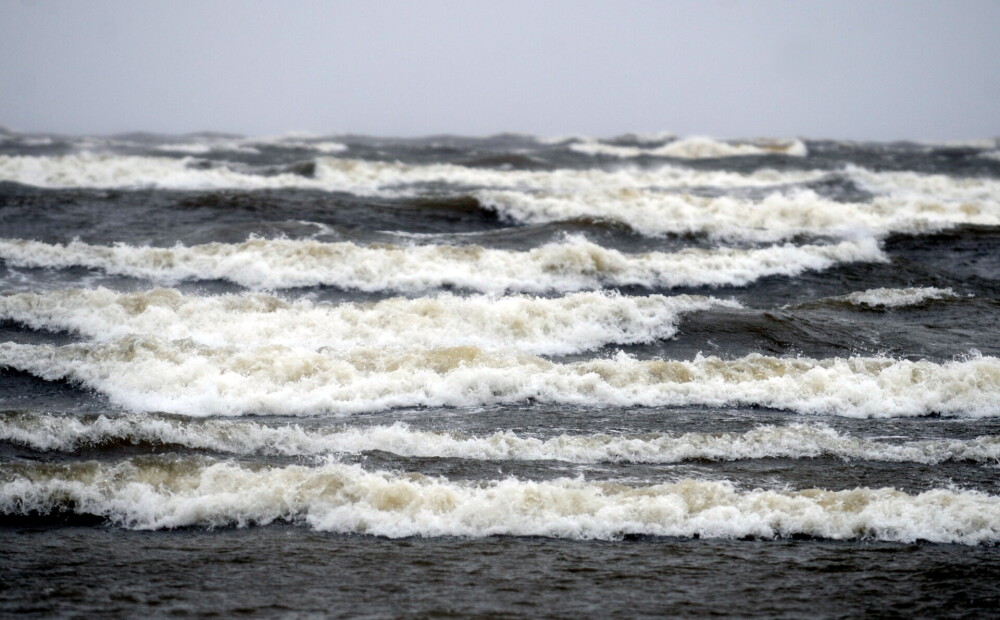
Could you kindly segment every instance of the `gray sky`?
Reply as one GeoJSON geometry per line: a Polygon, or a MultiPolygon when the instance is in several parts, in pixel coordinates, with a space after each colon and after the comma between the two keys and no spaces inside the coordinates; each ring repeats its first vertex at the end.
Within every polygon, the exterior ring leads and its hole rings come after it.
{"type": "Polygon", "coordinates": [[[213,130],[263,135],[294,130],[400,135],[443,133],[480,134],[515,131],[549,135],[668,131],[724,137],[794,136],[870,139],[958,139],[1000,135],[1000,2],[987,0],[746,1],[742,0],[655,1],[304,1],[0,0],[0,123],[16,130],[103,134],[131,130],[174,132],[213,130]]]}

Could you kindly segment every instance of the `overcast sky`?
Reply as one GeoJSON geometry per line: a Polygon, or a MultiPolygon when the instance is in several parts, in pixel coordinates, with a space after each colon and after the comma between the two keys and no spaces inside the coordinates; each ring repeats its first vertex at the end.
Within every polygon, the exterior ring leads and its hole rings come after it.
{"type": "Polygon", "coordinates": [[[869,139],[960,139],[1000,135],[1000,1],[947,0],[779,1],[485,1],[286,1],[0,0],[0,124],[18,130],[75,133],[224,131],[267,135],[294,130],[399,135],[454,133],[479,135],[507,131],[555,135],[666,131],[719,137],[794,136],[869,139]]]}

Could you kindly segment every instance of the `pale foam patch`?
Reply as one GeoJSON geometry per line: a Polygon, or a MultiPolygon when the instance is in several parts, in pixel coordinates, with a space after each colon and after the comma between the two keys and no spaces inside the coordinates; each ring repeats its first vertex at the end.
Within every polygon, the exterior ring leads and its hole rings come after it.
{"type": "Polygon", "coordinates": [[[905,288],[901,289],[885,288],[872,289],[859,292],[855,292],[839,298],[854,305],[889,308],[896,308],[917,305],[930,300],[937,300],[957,297],[956,293],[950,288],[941,289],[930,287],[923,288],[905,288]]]}
{"type": "Polygon", "coordinates": [[[279,137],[273,138],[260,138],[248,139],[247,143],[254,146],[255,148],[274,147],[305,150],[325,154],[335,154],[347,151],[349,147],[343,143],[326,140],[304,140],[293,136],[283,137],[279,137]]]}
{"type": "Polygon", "coordinates": [[[931,148],[948,148],[971,149],[992,149],[997,147],[997,139],[993,138],[974,138],[974,139],[935,141],[920,141],[919,143],[931,148]]]}
{"type": "Polygon", "coordinates": [[[807,156],[807,146],[800,140],[721,141],[706,137],[689,137],[671,141],[661,146],[653,147],[641,147],[614,145],[592,140],[586,140],[570,144],[569,148],[574,151],[592,155],[606,155],[624,158],[632,158],[642,156],[670,157],[688,159],[699,159],[777,154],[799,157],[807,156]]]}
{"type": "Polygon", "coordinates": [[[212,153],[231,153],[260,154],[262,148],[281,148],[302,150],[325,154],[336,154],[348,150],[348,146],[337,142],[317,140],[305,140],[306,136],[291,136],[286,136],[251,138],[203,138],[182,142],[160,144],[156,146],[155,150],[174,153],[183,153],[195,155],[202,155],[212,153]]]}
{"type": "MultiPolygon", "coordinates": [[[[416,165],[324,157],[317,158],[315,179],[293,174],[264,176],[235,171],[225,167],[191,168],[190,160],[164,157],[143,157],[83,153],[72,155],[45,157],[23,156],[0,156],[0,179],[43,187],[151,187],[169,189],[239,189],[296,188],[351,192],[360,195],[397,195],[414,193],[404,187],[415,184],[442,183],[462,186],[553,191],[580,191],[613,188],[668,187],[735,187],[801,183],[818,179],[828,174],[823,171],[789,171],[763,170],[747,173],[696,170],[675,166],[647,169],[625,167],[611,171],[598,169],[578,170],[528,171],[475,168],[451,164],[416,165]]],[[[191,147],[202,153],[203,144],[191,147]]]]}
{"type": "Polygon", "coordinates": [[[526,292],[569,291],[624,286],[651,287],[745,285],[765,276],[794,276],[809,270],[824,270],[840,263],[885,261],[885,257],[874,238],[828,245],[784,245],[755,249],[687,249],[673,253],[656,252],[629,254],[601,247],[577,235],[525,251],[511,251],[471,246],[407,245],[336,243],[281,239],[254,239],[238,244],[216,243],[166,248],[91,245],[76,241],[63,245],[20,240],[0,240],[0,258],[15,266],[66,268],[80,266],[167,283],[197,279],[223,279],[251,288],[268,289],[324,285],[369,291],[419,291],[441,287],[455,287],[486,292],[522,291],[526,292]]]}
{"type": "Polygon", "coordinates": [[[1000,161],[1000,151],[992,151],[984,152],[978,155],[980,157],[993,160],[1000,161]]]}
{"type": "Polygon", "coordinates": [[[842,490],[740,490],[731,483],[690,480],[638,487],[580,478],[533,482],[514,478],[482,482],[451,481],[417,474],[367,470],[330,461],[324,465],[251,468],[234,463],[187,459],[58,465],[5,466],[0,472],[0,511],[13,515],[62,511],[103,517],[118,525],[139,529],[265,524],[280,519],[307,525],[317,530],[393,537],[518,535],[586,539],[618,539],[625,535],[694,536],[718,538],[811,536],[830,539],[867,539],[972,544],[993,543],[1000,539],[1000,498],[979,492],[936,489],[914,495],[888,488],[842,490]]]}
{"type": "Polygon", "coordinates": [[[594,191],[612,188],[672,188],[705,187],[737,188],[804,183],[824,178],[829,173],[825,171],[783,171],[764,169],[746,173],[694,169],[680,166],[664,165],[652,168],[624,166],[613,169],[562,169],[546,171],[509,170],[468,167],[450,164],[415,165],[385,162],[374,162],[346,159],[320,158],[317,176],[326,187],[363,192],[365,187],[389,188],[422,183],[445,183],[461,186],[502,188],[520,190],[563,191],[594,191]]]}
{"type": "Polygon", "coordinates": [[[955,177],[938,174],[922,174],[911,172],[876,172],[850,165],[845,169],[848,176],[864,189],[877,194],[891,195],[898,198],[924,202],[931,209],[934,204],[954,203],[960,208],[965,208],[972,214],[979,212],[996,214],[1000,208],[1000,180],[986,177],[955,177]]]}
{"type": "Polygon", "coordinates": [[[130,410],[206,415],[349,413],[403,407],[473,406],[532,401],[587,406],[763,406],[805,413],[820,413],[859,417],[917,416],[936,413],[970,417],[994,416],[1000,412],[1000,359],[979,357],[940,364],[880,358],[776,358],[756,354],[733,360],[699,356],[690,361],[637,360],[621,352],[612,358],[559,364],[515,351],[486,351],[473,347],[393,349],[371,348],[344,352],[272,345],[254,348],[206,347],[187,341],[168,341],[155,338],[128,337],[108,344],[36,345],[0,343],[0,364],[47,379],[75,381],[107,395],[113,402],[130,410]]]}
{"type": "MultiPolygon", "coordinates": [[[[46,157],[14,156],[0,156],[0,179],[42,187],[57,188],[80,187],[113,188],[208,189],[222,189],[227,188],[258,189],[292,187],[308,187],[316,184],[299,175],[287,174],[264,176],[241,173],[224,167],[206,168],[192,168],[188,158],[149,157],[83,153],[83,154],[46,157]]],[[[200,151],[202,146],[194,146],[200,151]]]]}
{"type": "Polygon", "coordinates": [[[697,232],[737,238],[778,239],[797,234],[847,234],[859,228],[887,231],[921,232],[961,224],[1000,225],[1000,181],[902,173],[876,173],[849,166],[849,176],[880,196],[870,203],[839,203],[823,199],[810,191],[770,195],[759,202],[732,198],[706,198],[653,191],[649,188],[732,187],[794,184],[819,179],[828,173],[821,171],[787,172],[764,170],[746,174],[716,171],[699,171],[669,166],[656,169],[521,171],[491,170],[444,164],[426,166],[329,158],[317,159],[316,179],[289,173],[266,176],[240,172],[225,167],[191,168],[187,159],[82,154],[52,157],[0,156],[0,179],[46,187],[151,187],[169,189],[255,189],[296,188],[351,192],[360,195],[410,195],[420,192],[409,186],[427,183],[446,183],[460,186],[494,188],[476,193],[485,204],[517,223],[548,222],[577,217],[594,217],[625,223],[641,233],[697,232]],[[745,212],[750,224],[741,226],[740,214],[745,212]]]}
{"type": "MultiPolygon", "coordinates": [[[[670,188],[703,187],[731,188],[799,184],[826,178],[828,170],[795,171],[759,170],[747,173],[701,170],[671,165],[650,168],[626,166],[611,170],[601,169],[534,171],[474,168],[451,164],[419,165],[326,157],[316,158],[316,179],[294,174],[264,176],[232,170],[223,166],[211,168],[191,168],[191,160],[166,157],[145,157],[83,152],[56,156],[0,156],[0,179],[44,187],[155,187],[169,189],[221,189],[302,188],[352,192],[360,194],[398,194],[407,185],[433,183],[475,187],[556,192],[597,191],[627,188],[670,188]]],[[[946,200],[998,199],[998,181],[987,178],[965,178],[904,172],[876,172],[850,164],[843,171],[865,189],[878,193],[908,195],[914,193],[946,200]]],[[[226,141],[161,144],[154,148],[200,156],[218,149],[253,153],[271,143],[259,140],[230,140],[226,141]]],[[[334,142],[285,141],[272,143],[329,155],[343,152],[347,146],[334,142]]],[[[606,148],[644,151],[640,147],[600,146],[606,148]]],[[[986,151],[980,157],[995,157],[997,153],[986,151]]],[[[94,148],[102,148],[102,142],[95,142],[94,148]]],[[[668,149],[679,141],[660,148],[668,149]]]]}
{"type": "Polygon", "coordinates": [[[552,299],[517,295],[504,297],[443,295],[417,299],[395,298],[372,304],[291,302],[266,294],[227,295],[214,297],[187,296],[172,289],[122,293],[102,288],[0,296],[0,317],[40,329],[70,330],[101,341],[132,335],[153,335],[171,339],[187,339],[214,346],[235,346],[271,344],[348,349],[364,345],[369,347],[411,345],[430,347],[470,345],[482,348],[513,347],[534,354],[565,354],[581,352],[611,343],[627,344],[643,343],[673,337],[682,314],[718,307],[740,308],[736,302],[690,295],[630,297],[604,292],[578,293],[552,299]]]}
{"type": "Polygon", "coordinates": [[[169,143],[157,145],[154,150],[172,153],[180,153],[192,155],[202,155],[219,152],[226,153],[260,154],[260,150],[239,140],[232,140],[230,141],[196,142],[184,143],[169,143]]]}
{"type": "Polygon", "coordinates": [[[42,136],[16,135],[0,135],[0,144],[15,146],[37,147],[44,146],[50,146],[56,142],[53,138],[46,136],[42,136]]]}
{"type": "Polygon", "coordinates": [[[822,198],[814,192],[773,193],[757,201],[730,197],[709,197],[644,190],[623,189],[614,191],[554,194],[488,190],[477,191],[474,195],[484,205],[508,220],[519,223],[543,223],[589,218],[621,223],[644,235],[684,234],[703,234],[719,238],[760,241],[774,241],[804,235],[854,238],[861,234],[883,235],[892,232],[916,233],[939,230],[962,224],[1000,226],[1000,194],[994,195],[976,190],[978,197],[969,202],[916,197],[905,198],[879,197],[864,203],[843,203],[822,198]]]}
{"type": "MultiPolygon", "coordinates": [[[[231,150],[204,143],[168,143],[155,146],[155,150],[169,152],[185,153],[195,155],[207,154],[215,150],[231,150]]],[[[232,150],[240,150],[235,147],[232,150]]],[[[252,152],[257,153],[256,148],[252,152]]]]}
{"type": "Polygon", "coordinates": [[[33,413],[0,413],[0,439],[43,451],[71,452],[90,447],[121,443],[169,445],[240,455],[312,456],[333,453],[355,454],[378,451],[409,457],[509,461],[562,461],[580,463],[620,462],[627,463],[677,463],[695,460],[728,461],[769,458],[832,458],[886,462],[910,462],[926,464],[960,461],[987,463],[1000,461],[1000,437],[983,436],[968,440],[936,439],[892,443],[840,433],[825,425],[762,426],[743,433],[646,433],[637,435],[619,434],[563,434],[543,439],[507,431],[478,436],[455,432],[418,431],[402,423],[361,427],[313,428],[290,425],[274,426],[252,422],[221,420],[182,420],[146,415],[84,418],[33,413]]]}

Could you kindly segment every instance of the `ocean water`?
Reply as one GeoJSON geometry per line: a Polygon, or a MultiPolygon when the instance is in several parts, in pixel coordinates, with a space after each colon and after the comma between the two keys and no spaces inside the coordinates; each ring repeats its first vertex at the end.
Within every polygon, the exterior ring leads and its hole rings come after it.
{"type": "Polygon", "coordinates": [[[677,138],[665,135],[546,139],[517,135],[407,139],[299,135],[253,138],[220,134],[75,137],[5,133],[0,144],[0,614],[34,616],[467,617],[692,616],[989,616],[1000,610],[1000,149],[995,140],[950,144],[677,138]]]}

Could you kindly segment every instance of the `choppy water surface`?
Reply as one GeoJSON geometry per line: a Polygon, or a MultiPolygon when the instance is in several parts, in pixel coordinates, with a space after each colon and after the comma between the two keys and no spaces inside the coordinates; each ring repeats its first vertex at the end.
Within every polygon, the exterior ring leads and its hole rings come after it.
{"type": "Polygon", "coordinates": [[[84,138],[7,133],[0,138],[0,611],[40,615],[240,614],[260,615],[735,615],[983,614],[1000,606],[1000,152],[994,141],[962,145],[868,144],[790,140],[726,141],[635,136],[547,140],[515,135],[394,140],[358,136],[251,138],[215,134],[84,138]]]}

